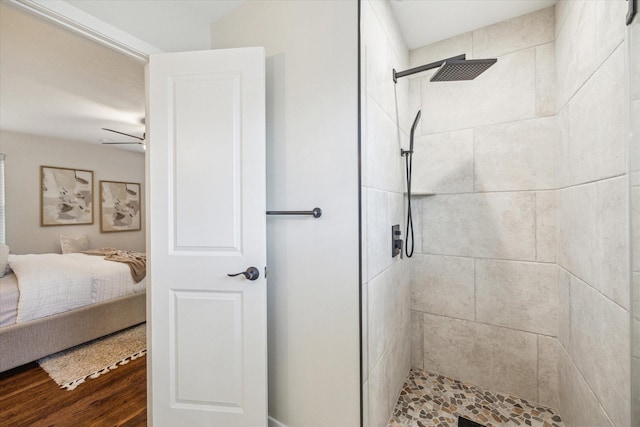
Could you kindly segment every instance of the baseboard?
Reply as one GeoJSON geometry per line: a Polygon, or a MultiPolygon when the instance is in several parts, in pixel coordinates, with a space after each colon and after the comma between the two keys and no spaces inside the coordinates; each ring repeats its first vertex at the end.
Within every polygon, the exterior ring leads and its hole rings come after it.
{"type": "Polygon", "coordinates": [[[289,427],[275,419],[270,416],[268,418],[268,427],[289,427]]]}

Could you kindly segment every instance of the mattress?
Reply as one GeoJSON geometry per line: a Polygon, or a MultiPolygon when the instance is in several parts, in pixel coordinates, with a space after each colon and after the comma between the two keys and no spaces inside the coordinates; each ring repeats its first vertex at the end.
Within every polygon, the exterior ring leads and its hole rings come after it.
{"type": "Polygon", "coordinates": [[[0,328],[61,313],[101,302],[106,301],[146,290],[145,278],[137,283],[133,280],[128,265],[119,262],[107,261],[101,257],[82,254],[41,254],[37,255],[10,255],[9,262],[14,272],[0,279],[0,328]]]}
{"type": "Polygon", "coordinates": [[[18,302],[19,298],[19,290],[17,280],[14,274],[10,273],[1,278],[0,279],[0,327],[12,325],[16,323],[18,302]]]}

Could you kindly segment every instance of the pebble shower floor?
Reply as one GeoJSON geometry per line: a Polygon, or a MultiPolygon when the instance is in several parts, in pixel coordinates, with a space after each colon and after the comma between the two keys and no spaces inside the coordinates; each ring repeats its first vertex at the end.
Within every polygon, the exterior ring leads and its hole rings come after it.
{"type": "Polygon", "coordinates": [[[521,426],[544,427],[563,427],[562,419],[552,409],[517,397],[491,392],[476,386],[414,368],[411,368],[392,415],[387,427],[458,427],[458,415],[488,427],[510,427],[521,426]]]}

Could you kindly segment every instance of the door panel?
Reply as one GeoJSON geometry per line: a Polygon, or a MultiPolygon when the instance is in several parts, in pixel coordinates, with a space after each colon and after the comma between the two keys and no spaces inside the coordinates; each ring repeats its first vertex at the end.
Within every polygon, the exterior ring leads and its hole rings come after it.
{"type": "Polygon", "coordinates": [[[150,296],[150,418],[154,426],[191,426],[266,427],[266,280],[264,276],[266,261],[265,183],[265,102],[264,51],[261,47],[152,55],[148,67],[148,147],[150,296]],[[255,280],[248,280],[242,275],[230,278],[227,274],[245,271],[250,266],[258,267],[261,275],[255,280]]]}
{"type": "Polygon", "coordinates": [[[174,111],[172,113],[175,138],[171,150],[174,166],[174,193],[176,197],[174,207],[175,239],[174,250],[204,250],[241,252],[240,226],[241,200],[241,167],[240,163],[241,133],[239,128],[241,117],[241,73],[209,73],[176,77],[171,80],[174,111]],[[194,198],[193,193],[207,196],[194,198]]]}

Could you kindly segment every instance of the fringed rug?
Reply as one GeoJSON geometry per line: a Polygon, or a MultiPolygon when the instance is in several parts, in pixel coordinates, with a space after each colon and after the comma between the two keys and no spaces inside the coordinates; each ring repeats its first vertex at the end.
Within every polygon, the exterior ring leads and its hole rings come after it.
{"type": "Polygon", "coordinates": [[[38,360],[39,364],[60,387],[68,390],[72,390],[89,378],[95,378],[146,354],[146,324],[139,325],[89,342],[38,360]]]}

